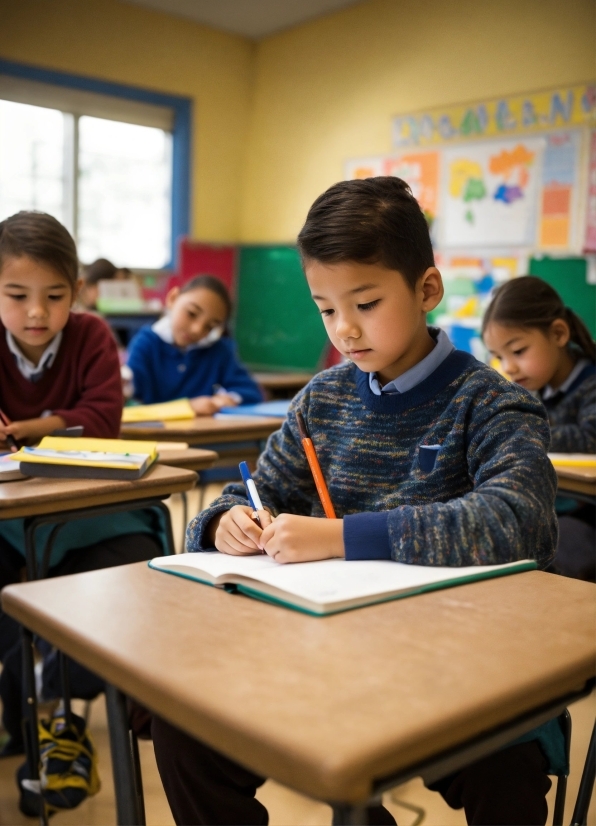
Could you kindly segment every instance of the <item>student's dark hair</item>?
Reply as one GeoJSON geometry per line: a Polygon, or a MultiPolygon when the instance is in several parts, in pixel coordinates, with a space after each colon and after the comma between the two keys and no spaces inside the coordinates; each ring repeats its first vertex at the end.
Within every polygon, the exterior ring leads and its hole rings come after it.
{"type": "Polygon", "coordinates": [[[27,256],[40,263],[48,265],[64,277],[72,288],[76,286],[78,275],[78,262],[75,242],[66,228],[53,217],[46,213],[35,211],[21,211],[0,222],[0,272],[7,258],[27,256]]]}
{"type": "Polygon", "coordinates": [[[183,285],[180,289],[180,294],[201,288],[208,289],[215,293],[222,300],[226,307],[227,316],[230,316],[232,309],[232,303],[230,295],[224,283],[217,277],[210,275],[200,275],[194,277],[183,285]]]}
{"type": "Polygon", "coordinates": [[[85,267],[83,277],[86,284],[92,286],[101,280],[113,280],[117,271],[117,267],[107,259],[103,258],[99,258],[91,264],[85,267]]]}
{"type": "Polygon", "coordinates": [[[568,324],[570,331],[570,341],[588,360],[596,361],[596,345],[586,325],[573,310],[565,306],[559,294],[546,282],[536,276],[520,276],[507,282],[497,289],[484,315],[482,326],[482,336],[491,322],[502,325],[524,328],[536,328],[547,331],[555,320],[562,319],[568,324]]]}
{"type": "Polygon", "coordinates": [[[412,289],[426,270],[434,265],[434,258],[427,221],[409,186],[400,178],[387,176],[341,182],[332,186],[316,199],[309,211],[304,225],[298,236],[298,247],[304,264],[310,260],[331,264],[350,261],[365,264],[378,264],[400,272],[412,289]]]}

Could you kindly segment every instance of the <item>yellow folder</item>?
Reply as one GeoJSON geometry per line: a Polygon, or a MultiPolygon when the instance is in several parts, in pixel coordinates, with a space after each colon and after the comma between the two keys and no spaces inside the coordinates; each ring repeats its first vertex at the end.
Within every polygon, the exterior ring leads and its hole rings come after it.
{"type": "Polygon", "coordinates": [[[122,422],[125,424],[144,422],[180,420],[195,418],[195,414],[188,399],[185,398],[169,402],[155,404],[130,406],[123,409],[122,422]]]}

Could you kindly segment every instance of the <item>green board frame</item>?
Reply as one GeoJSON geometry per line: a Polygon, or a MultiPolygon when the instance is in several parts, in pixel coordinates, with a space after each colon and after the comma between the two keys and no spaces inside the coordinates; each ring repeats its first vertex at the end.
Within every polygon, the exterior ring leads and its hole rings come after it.
{"type": "Polygon", "coordinates": [[[551,285],[560,295],[565,305],[575,311],[586,324],[593,338],[596,338],[596,285],[587,282],[587,260],[583,257],[552,258],[545,256],[530,259],[529,273],[539,277],[551,285]]]}
{"type": "Polygon", "coordinates": [[[234,334],[242,361],[253,370],[277,370],[316,371],[321,366],[328,341],[321,317],[311,297],[301,265],[297,249],[292,246],[242,246],[239,250],[236,311],[234,325],[234,334]]]}

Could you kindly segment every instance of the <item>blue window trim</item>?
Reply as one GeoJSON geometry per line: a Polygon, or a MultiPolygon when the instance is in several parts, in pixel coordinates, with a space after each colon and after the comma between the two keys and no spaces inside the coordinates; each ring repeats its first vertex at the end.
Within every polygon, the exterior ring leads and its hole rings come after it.
{"type": "Polygon", "coordinates": [[[165,267],[172,267],[175,261],[177,241],[182,236],[189,234],[190,224],[191,136],[192,103],[191,99],[113,82],[96,79],[19,63],[0,58],[0,73],[34,81],[107,95],[167,107],[173,110],[174,116],[172,169],[172,214],[171,237],[171,261],[165,267]]]}

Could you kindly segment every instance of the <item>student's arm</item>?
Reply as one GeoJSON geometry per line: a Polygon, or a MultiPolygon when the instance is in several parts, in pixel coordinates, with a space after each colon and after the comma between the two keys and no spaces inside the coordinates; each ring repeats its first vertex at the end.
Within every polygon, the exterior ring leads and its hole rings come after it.
{"type": "Polygon", "coordinates": [[[0,422],[0,449],[7,449],[9,445],[5,438],[8,435],[12,436],[18,442],[32,442],[49,435],[56,430],[66,427],[66,421],[60,416],[52,415],[34,419],[17,421],[13,422],[9,425],[5,425],[0,422]]]}
{"type": "Polygon", "coordinates": [[[101,319],[94,319],[94,323],[87,329],[85,339],[78,341],[78,346],[83,348],[81,356],[76,363],[76,368],[79,374],[77,378],[81,389],[79,398],[73,406],[68,409],[52,409],[52,415],[60,417],[66,427],[83,426],[85,437],[115,438],[119,435],[122,413],[123,399],[119,360],[116,343],[107,325],[101,319]]]}
{"type": "Polygon", "coordinates": [[[134,398],[144,404],[150,404],[162,400],[158,397],[156,385],[157,379],[153,366],[156,340],[154,334],[148,329],[141,329],[132,339],[129,345],[127,363],[133,374],[134,398]]]}
{"type": "Polygon", "coordinates": [[[237,393],[242,399],[241,404],[255,404],[261,402],[263,398],[262,392],[247,370],[239,361],[236,354],[236,350],[234,342],[229,339],[222,339],[221,341],[227,348],[227,357],[224,364],[220,382],[219,382],[226,391],[237,393]]]}
{"type": "Polygon", "coordinates": [[[581,385],[587,385],[579,404],[576,423],[562,424],[551,424],[551,441],[550,448],[551,452],[572,453],[596,453],[596,378],[592,377],[581,385]]]}
{"type": "MultiPolygon", "coordinates": [[[[303,404],[304,389],[292,402],[288,415],[281,428],[269,437],[265,451],[260,457],[253,477],[263,504],[274,516],[282,511],[288,513],[306,516],[311,513],[313,501],[318,497],[299,437],[294,410],[301,409],[307,415],[303,404]]],[[[212,548],[217,523],[224,513],[238,506],[244,508],[249,520],[251,512],[243,483],[231,483],[224,488],[223,494],[189,524],[187,534],[187,546],[189,551],[200,551],[212,548]]],[[[256,543],[261,531],[256,532],[239,516],[238,520],[250,534],[256,551],[256,543]]]]}
{"type": "Polygon", "coordinates": [[[444,566],[465,566],[499,564],[527,558],[536,560],[540,567],[545,567],[554,554],[557,540],[557,525],[554,509],[556,490],[556,474],[546,454],[549,441],[549,428],[541,405],[524,392],[516,390],[510,398],[497,398],[493,404],[482,406],[482,398],[470,412],[469,437],[467,452],[468,471],[474,490],[461,498],[431,504],[402,506],[387,512],[348,515],[344,519],[344,540],[347,559],[383,558],[413,564],[444,566]]]}

